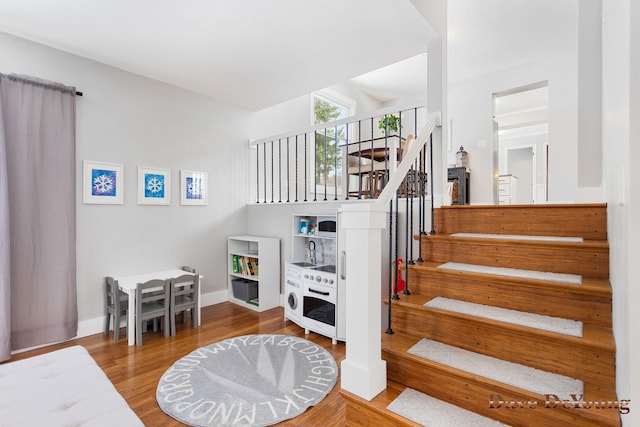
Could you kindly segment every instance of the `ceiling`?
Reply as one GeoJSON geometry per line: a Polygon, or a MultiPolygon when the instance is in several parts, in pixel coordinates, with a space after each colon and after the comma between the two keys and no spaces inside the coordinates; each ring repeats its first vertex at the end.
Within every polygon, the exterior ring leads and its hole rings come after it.
{"type": "Polygon", "coordinates": [[[448,82],[452,83],[505,68],[528,63],[548,57],[575,51],[577,44],[577,32],[578,0],[447,0],[448,24],[448,82]]]}
{"type": "Polygon", "coordinates": [[[400,99],[406,99],[415,98],[417,93],[425,93],[427,83],[426,79],[427,71],[427,55],[426,52],[409,58],[383,67],[348,80],[349,84],[355,86],[380,102],[387,103],[400,99]]]}
{"type": "MultiPolygon", "coordinates": [[[[256,111],[338,83],[349,82],[384,103],[424,90],[428,41],[434,37],[434,32],[411,3],[425,0],[325,0],[321,1],[283,0],[157,0],[0,0],[0,31],[17,36],[256,111]]],[[[565,51],[575,46],[575,36],[570,29],[575,27],[577,0],[448,0],[448,78],[450,83],[565,51]]]]}
{"type": "MultiPolygon", "coordinates": [[[[434,34],[409,0],[333,0],[313,1],[291,0],[71,0],[42,1],[33,0],[1,0],[0,5],[0,31],[7,33],[234,104],[255,111],[349,79],[425,52],[427,43],[434,34]]],[[[367,85],[367,78],[363,78],[362,85],[367,85]]]]}

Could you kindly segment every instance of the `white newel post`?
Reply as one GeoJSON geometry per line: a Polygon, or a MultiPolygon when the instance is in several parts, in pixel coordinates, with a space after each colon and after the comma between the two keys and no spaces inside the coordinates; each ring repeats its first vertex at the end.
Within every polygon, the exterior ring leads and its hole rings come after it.
{"type": "Polygon", "coordinates": [[[344,230],[346,257],[346,358],[341,364],[341,387],[345,390],[365,399],[370,400],[386,388],[386,361],[381,359],[381,257],[382,231],[386,226],[386,210],[372,203],[359,203],[341,206],[341,226],[344,230]]]}

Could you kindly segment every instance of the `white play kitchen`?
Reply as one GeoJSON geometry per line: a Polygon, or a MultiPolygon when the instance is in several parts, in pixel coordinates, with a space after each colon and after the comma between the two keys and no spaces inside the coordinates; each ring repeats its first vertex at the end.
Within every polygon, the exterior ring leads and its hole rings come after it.
{"type": "Polygon", "coordinates": [[[344,276],[339,274],[344,271],[344,250],[340,244],[338,215],[294,215],[292,222],[292,256],[290,261],[285,263],[285,318],[294,322],[305,329],[305,333],[312,331],[331,338],[333,343],[345,340],[346,331],[345,326],[346,309],[345,302],[344,276]]]}

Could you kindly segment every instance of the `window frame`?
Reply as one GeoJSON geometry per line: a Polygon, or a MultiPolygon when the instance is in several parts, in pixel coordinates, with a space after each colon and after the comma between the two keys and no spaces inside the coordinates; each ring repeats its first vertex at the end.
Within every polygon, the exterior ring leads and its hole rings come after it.
{"type": "MultiPolygon", "coordinates": [[[[334,105],[344,110],[344,117],[339,117],[335,120],[340,120],[354,115],[356,108],[356,102],[353,100],[331,89],[325,89],[311,93],[310,98],[310,120],[311,126],[316,126],[316,121],[315,100],[319,99],[323,101],[334,105]]],[[[339,180],[337,184],[327,184],[320,182],[316,183],[315,179],[316,169],[315,145],[312,151],[309,160],[311,166],[309,172],[309,191],[318,195],[326,193],[328,195],[336,196],[345,194],[346,189],[344,188],[345,170],[345,166],[341,164],[339,170],[333,170],[333,175],[335,180],[339,180]],[[337,187],[337,193],[334,191],[337,187]]],[[[349,139],[353,136],[349,134],[349,139]]],[[[344,124],[345,128],[349,126],[344,124]]],[[[349,141],[344,141],[348,144],[349,141]]]]}

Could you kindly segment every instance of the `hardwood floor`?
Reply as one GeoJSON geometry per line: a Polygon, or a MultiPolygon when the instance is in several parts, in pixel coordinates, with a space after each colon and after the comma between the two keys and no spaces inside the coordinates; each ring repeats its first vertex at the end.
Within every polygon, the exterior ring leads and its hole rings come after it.
{"type": "MultiPolygon", "coordinates": [[[[69,346],[82,345],[87,349],[131,407],[141,419],[146,426],[181,426],[182,424],[164,413],[159,407],[155,398],[157,383],[163,372],[178,359],[199,347],[231,337],[252,334],[282,334],[303,337],[327,349],[333,356],[338,364],[345,358],[345,343],[332,344],[331,339],[312,333],[305,336],[303,329],[289,321],[284,321],[282,307],[259,313],[227,302],[202,308],[202,324],[200,328],[194,329],[188,324],[177,323],[177,335],[165,339],[162,332],[148,332],[143,335],[143,345],[128,347],[123,328],[119,342],[112,341],[113,333],[107,335],[99,334],[15,355],[11,360],[15,361],[69,346]]],[[[345,425],[345,403],[340,394],[340,378],[336,386],[322,402],[296,418],[277,424],[279,426],[321,426],[336,427],[345,425]]]]}

